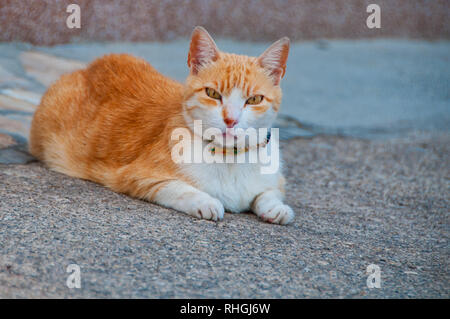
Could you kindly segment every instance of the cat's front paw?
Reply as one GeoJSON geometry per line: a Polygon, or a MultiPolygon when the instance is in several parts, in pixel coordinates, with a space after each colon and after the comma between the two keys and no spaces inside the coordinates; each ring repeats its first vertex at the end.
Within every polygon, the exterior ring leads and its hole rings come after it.
{"type": "Polygon", "coordinates": [[[224,207],[220,201],[208,195],[204,196],[194,196],[189,204],[186,211],[190,215],[191,215],[200,219],[214,220],[215,221],[222,220],[224,216],[224,207]]]}
{"type": "Polygon", "coordinates": [[[271,223],[285,225],[291,223],[293,220],[295,215],[292,209],[287,205],[282,204],[278,204],[267,211],[259,214],[259,217],[263,220],[271,223]]]}

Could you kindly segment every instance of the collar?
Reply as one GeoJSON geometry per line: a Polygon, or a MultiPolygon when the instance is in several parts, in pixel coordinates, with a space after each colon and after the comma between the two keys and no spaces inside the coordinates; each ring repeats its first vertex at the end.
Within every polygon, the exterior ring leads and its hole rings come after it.
{"type": "Polygon", "coordinates": [[[212,154],[221,153],[224,155],[234,154],[235,155],[248,152],[249,150],[253,149],[257,149],[261,147],[265,147],[269,142],[271,137],[271,133],[269,130],[266,137],[263,142],[256,145],[256,147],[251,147],[247,146],[243,148],[239,148],[235,147],[231,148],[224,148],[217,146],[211,148],[210,151],[212,154]]]}

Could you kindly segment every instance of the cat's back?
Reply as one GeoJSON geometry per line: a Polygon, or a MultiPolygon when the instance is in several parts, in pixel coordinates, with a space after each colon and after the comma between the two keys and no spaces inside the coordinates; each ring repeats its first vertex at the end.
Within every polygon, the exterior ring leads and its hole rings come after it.
{"type": "MultiPolygon", "coordinates": [[[[49,113],[45,115],[57,115],[58,122],[66,118],[71,122],[78,122],[79,117],[87,118],[97,115],[114,112],[120,109],[127,111],[135,111],[139,109],[143,109],[158,113],[158,108],[165,107],[166,111],[170,111],[170,106],[181,100],[183,93],[183,85],[163,75],[156,70],[145,60],[126,54],[109,54],[95,60],[84,69],[61,76],[45,93],[34,117],[39,118],[42,113],[49,113]]],[[[47,121],[47,126],[52,121],[47,121]]]]}
{"type": "Polygon", "coordinates": [[[73,171],[87,171],[81,164],[96,161],[102,161],[101,157],[127,161],[132,160],[140,150],[123,150],[125,144],[142,145],[142,140],[160,130],[161,123],[166,122],[166,118],[178,112],[183,93],[183,85],[161,74],[144,60],[125,54],[110,54],[93,61],[87,68],[64,75],[50,87],[44,95],[33,119],[30,134],[30,152],[35,156],[59,171],[79,177],[86,177],[73,171]],[[121,144],[116,143],[123,140],[128,142],[121,144]]]}
{"type": "Polygon", "coordinates": [[[118,100],[137,101],[141,105],[158,104],[173,97],[178,97],[182,94],[183,86],[179,83],[161,74],[147,62],[145,60],[126,54],[110,54],[96,60],[89,65],[84,74],[91,97],[97,99],[99,103],[103,103],[113,99],[118,100]]]}

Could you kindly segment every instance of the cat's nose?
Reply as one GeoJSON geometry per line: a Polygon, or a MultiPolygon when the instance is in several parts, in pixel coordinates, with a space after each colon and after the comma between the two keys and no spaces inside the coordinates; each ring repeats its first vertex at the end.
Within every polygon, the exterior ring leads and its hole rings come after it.
{"type": "Polygon", "coordinates": [[[231,118],[227,117],[228,118],[224,118],[224,121],[227,126],[227,128],[231,128],[235,126],[238,122],[238,120],[236,119],[231,118]]]}
{"type": "Polygon", "coordinates": [[[240,115],[240,111],[238,107],[232,105],[228,105],[223,108],[222,113],[223,120],[227,127],[227,128],[231,128],[235,126],[238,123],[240,115]]]}

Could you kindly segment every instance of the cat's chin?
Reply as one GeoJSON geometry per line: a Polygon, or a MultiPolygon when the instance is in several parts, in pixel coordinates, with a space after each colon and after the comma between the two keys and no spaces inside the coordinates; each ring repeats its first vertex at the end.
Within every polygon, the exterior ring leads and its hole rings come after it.
{"type": "Polygon", "coordinates": [[[227,148],[231,149],[235,148],[256,147],[258,144],[251,145],[246,137],[247,136],[241,136],[241,137],[224,133],[221,137],[217,137],[212,140],[209,140],[205,139],[205,142],[210,143],[212,143],[217,146],[221,148],[227,148]]]}

